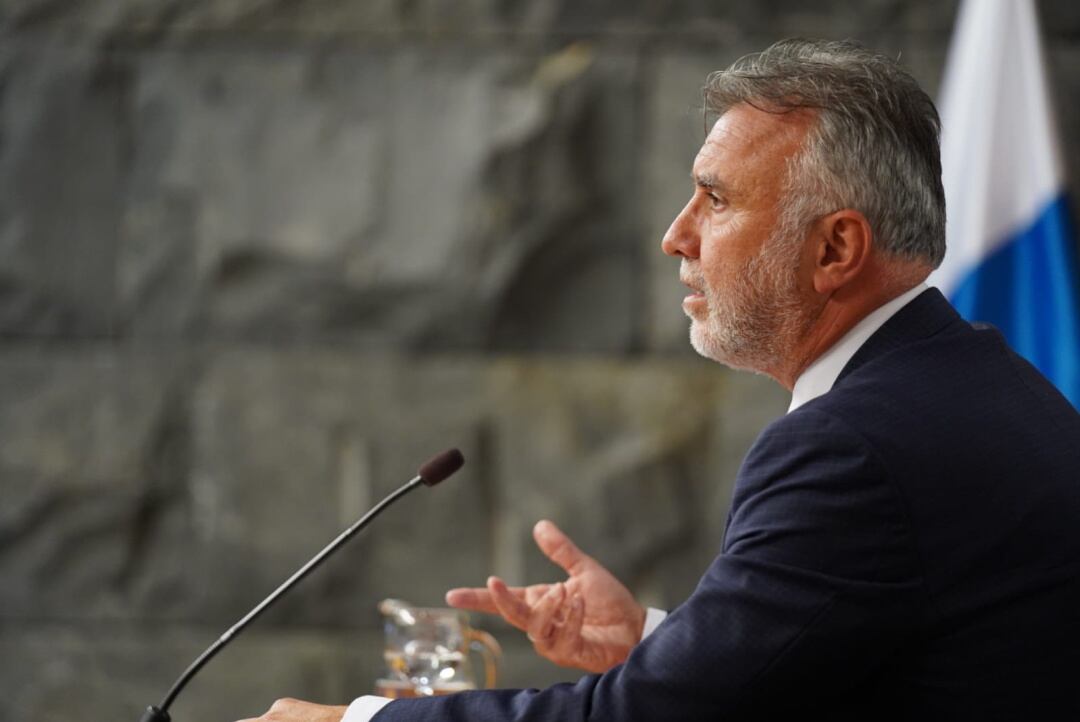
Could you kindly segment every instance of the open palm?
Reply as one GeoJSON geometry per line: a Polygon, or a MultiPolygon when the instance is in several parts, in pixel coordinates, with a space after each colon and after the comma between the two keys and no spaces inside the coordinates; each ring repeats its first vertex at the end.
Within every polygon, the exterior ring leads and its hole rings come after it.
{"type": "Polygon", "coordinates": [[[603,672],[624,661],[633,647],[640,640],[646,613],[627,588],[593,558],[585,554],[551,522],[541,521],[534,527],[534,538],[544,554],[566,571],[569,577],[563,582],[510,588],[498,577],[489,577],[486,588],[462,588],[449,591],[446,597],[448,604],[459,608],[498,614],[528,635],[538,653],[557,664],[593,672],[603,672]]]}

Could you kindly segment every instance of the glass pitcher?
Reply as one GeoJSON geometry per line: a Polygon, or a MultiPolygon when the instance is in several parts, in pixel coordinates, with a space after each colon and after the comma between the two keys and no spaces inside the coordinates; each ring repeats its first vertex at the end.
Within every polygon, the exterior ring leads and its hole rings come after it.
{"type": "Polygon", "coordinates": [[[472,629],[464,612],[450,608],[428,608],[416,607],[400,600],[388,599],[379,603],[379,611],[384,617],[386,674],[376,682],[376,694],[393,698],[446,694],[477,688],[469,656],[470,650],[479,653],[483,662],[485,687],[492,688],[497,684],[497,663],[502,651],[495,639],[484,631],[472,629]]]}

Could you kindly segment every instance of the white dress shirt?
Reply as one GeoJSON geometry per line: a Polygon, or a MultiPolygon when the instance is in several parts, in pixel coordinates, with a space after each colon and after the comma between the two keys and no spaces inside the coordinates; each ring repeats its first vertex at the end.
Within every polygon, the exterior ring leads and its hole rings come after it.
{"type": "Polygon", "coordinates": [[[788,409],[789,413],[808,402],[828,392],[845,366],[868,339],[890,318],[927,288],[926,284],[921,283],[878,308],[862,319],[824,353],[812,362],[797,379],[792,391],[792,399],[788,409]]]}
{"type": "MultiPolygon", "coordinates": [[[[796,381],[793,388],[788,413],[829,391],[845,366],[868,339],[890,318],[927,288],[926,284],[921,283],[876,309],[861,320],[840,339],[806,368],[796,381]]],[[[348,708],[341,722],[368,722],[392,699],[368,695],[356,699],[348,708]]],[[[668,615],[665,611],[648,607],[642,639],[650,635],[668,615]]]]}

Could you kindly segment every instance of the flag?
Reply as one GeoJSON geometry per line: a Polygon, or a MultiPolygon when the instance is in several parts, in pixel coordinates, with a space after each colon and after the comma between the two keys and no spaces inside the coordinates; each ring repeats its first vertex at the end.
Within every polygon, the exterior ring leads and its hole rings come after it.
{"type": "Polygon", "coordinates": [[[962,4],[947,61],[941,96],[943,178],[947,211],[947,254],[940,268],[930,277],[967,320],[991,323],[1003,332],[1015,350],[1036,366],[1076,407],[1080,409],[1080,269],[1065,187],[1062,160],[1047,84],[1033,0],[965,0],[962,4]]]}

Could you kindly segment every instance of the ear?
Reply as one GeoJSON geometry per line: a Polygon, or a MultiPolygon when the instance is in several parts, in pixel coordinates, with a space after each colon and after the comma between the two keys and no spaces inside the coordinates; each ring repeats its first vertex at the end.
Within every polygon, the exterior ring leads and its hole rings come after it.
{"type": "Polygon", "coordinates": [[[862,213],[852,209],[842,209],[821,218],[815,251],[813,274],[814,291],[824,295],[830,294],[854,280],[862,271],[870,257],[873,243],[873,234],[868,221],[862,213]]]}

